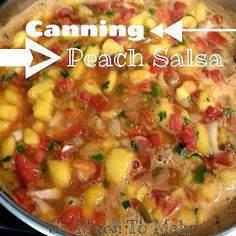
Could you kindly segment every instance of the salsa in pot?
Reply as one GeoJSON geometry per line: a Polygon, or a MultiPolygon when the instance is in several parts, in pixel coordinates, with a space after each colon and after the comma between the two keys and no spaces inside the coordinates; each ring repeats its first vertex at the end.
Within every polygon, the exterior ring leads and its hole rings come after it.
{"type": "MultiPolygon", "coordinates": [[[[163,22],[166,28],[181,19],[185,28],[219,28],[228,26],[221,12],[215,12],[205,4],[188,1],[150,1],[134,0],[96,3],[78,4],[71,1],[52,12],[45,11],[41,19],[44,23],[41,30],[50,23],[58,25],[83,24],[98,24],[102,18],[109,24],[145,25],[145,39],[141,41],[131,41],[126,37],[68,37],[50,38],[42,37],[32,39],[62,57],[60,61],[27,80],[24,79],[24,72],[22,68],[1,68],[0,109],[0,145],[1,155],[0,178],[1,188],[26,210],[48,223],[56,222],[58,226],[75,233],[79,223],[83,225],[90,220],[90,227],[106,225],[114,219],[118,222],[139,218],[148,224],[156,220],[162,223],[167,218],[172,225],[181,221],[187,226],[204,224],[208,221],[215,203],[219,203],[223,193],[233,188],[236,182],[235,160],[236,88],[235,63],[232,50],[235,45],[234,36],[228,33],[209,32],[199,33],[184,33],[182,44],[167,35],[162,39],[149,32],[151,29],[163,22]],[[73,68],[68,68],[67,48],[77,48],[82,50],[85,54],[92,53],[98,56],[102,53],[108,53],[112,57],[117,53],[124,52],[131,48],[144,56],[144,66],[135,68],[123,67],[101,68],[97,65],[90,69],[81,61],[73,68]],[[219,54],[223,57],[224,67],[217,68],[205,67],[186,67],[174,68],[170,66],[161,68],[152,66],[153,52],[158,48],[169,48],[168,57],[177,53],[184,56],[185,48],[192,48],[194,56],[198,53],[219,54]]],[[[11,48],[23,48],[26,34],[23,30],[16,33],[12,40],[11,48]]],[[[38,62],[43,59],[37,55],[38,62]]]]}

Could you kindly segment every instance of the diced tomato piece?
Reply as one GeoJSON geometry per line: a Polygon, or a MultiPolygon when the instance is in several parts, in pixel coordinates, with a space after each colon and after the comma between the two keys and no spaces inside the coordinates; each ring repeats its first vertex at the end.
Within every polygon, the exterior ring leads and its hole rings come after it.
{"type": "Polygon", "coordinates": [[[102,165],[100,164],[96,164],[96,170],[93,176],[92,177],[93,180],[99,180],[101,178],[102,170],[102,165]]]}
{"type": "Polygon", "coordinates": [[[39,149],[40,148],[42,150],[47,151],[48,149],[49,144],[50,140],[48,136],[44,135],[42,135],[40,139],[39,149]]]}
{"type": "Polygon", "coordinates": [[[111,108],[111,104],[109,100],[107,98],[100,94],[96,94],[98,95],[94,95],[91,100],[91,104],[99,111],[101,112],[102,111],[107,111],[111,108]]]}
{"type": "Polygon", "coordinates": [[[218,154],[215,158],[216,163],[221,164],[219,165],[230,166],[233,164],[233,154],[230,152],[226,152],[218,154]]]}
{"type": "Polygon", "coordinates": [[[111,3],[109,2],[99,2],[97,3],[92,5],[93,8],[100,11],[106,11],[110,9],[111,9],[111,3]]]}
{"type": "Polygon", "coordinates": [[[174,131],[178,131],[177,132],[181,131],[183,124],[183,120],[180,115],[176,114],[172,114],[170,118],[170,129],[174,131]]]}
{"type": "Polygon", "coordinates": [[[62,17],[60,21],[61,25],[71,25],[72,23],[72,22],[69,17],[63,17],[63,19],[62,17]]]}
{"type": "Polygon", "coordinates": [[[80,96],[80,99],[86,104],[87,104],[91,101],[92,97],[92,93],[91,95],[90,93],[86,91],[82,91],[79,96],[80,96]]]}
{"type": "Polygon", "coordinates": [[[221,15],[214,15],[212,19],[212,22],[220,25],[223,23],[224,19],[225,18],[221,15]]]}
{"type": "Polygon", "coordinates": [[[181,143],[185,145],[187,151],[191,152],[192,151],[196,150],[197,145],[196,142],[196,138],[195,131],[193,127],[194,126],[189,125],[185,125],[185,127],[184,125],[182,131],[180,135],[180,139],[181,143]]]}
{"type": "Polygon", "coordinates": [[[15,164],[16,172],[19,177],[21,181],[29,187],[31,187],[35,186],[40,176],[39,169],[38,171],[37,167],[33,162],[23,155],[19,153],[16,153],[15,156],[15,164]]]}
{"type": "Polygon", "coordinates": [[[72,90],[74,86],[74,81],[70,79],[61,79],[59,80],[58,80],[55,87],[56,89],[57,90],[61,92],[67,92],[72,90]]]}
{"type": "Polygon", "coordinates": [[[172,18],[173,22],[176,22],[181,19],[184,15],[187,8],[186,4],[182,2],[175,2],[173,7],[172,14],[172,18]]]}
{"type": "Polygon", "coordinates": [[[135,13],[135,9],[133,8],[128,8],[130,9],[126,9],[121,15],[121,19],[124,21],[125,21],[129,20],[132,16],[133,18],[133,16],[135,13]]]}
{"type": "Polygon", "coordinates": [[[68,69],[67,65],[69,64],[69,57],[67,56],[63,58],[59,63],[59,65],[62,69],[67,70],[68,69]]]}
{"type": "Polygon", "coordinates": [[[211,79],[215,82],[217,83],[223,81],[224,79],[222,72],[219,70],[206,70],[204,73],[207,78],[211,79]]]}
{"type": "Polygon", "coordinates": [[[61,44],[57,43],[56,43],[50,48],[50,52],[51,51],[59,55],[60,54],[62,53],[63,49],[61,44]]]}
{"type": "Polygon", "coordinates": [[[152,192],[152,194],[156,202],[162,210],[164,210],[168,215],[170,214],[177,208],[181,201],[182,200],[177,198],[175,199],[171,199],[169,191],[166,191],[155,189],[152,192]]]}
{"type": "Polygon", "coordinates": [[[195,42],[198,47],[201,51],[206,51],[207,47],[208,46],[207,41],[206,41],[203,39],[199,37],[196,37],[195,42]]]}
{"type": "Polygon", "coordinates": [[[84,222],[81,209],[79,208],[81,207],[73,207],[68,209],[67,208],[64,212],[63,211],[59,217],[59,223],[60,223],[66,226],[68,229],[73,231],[76,230],[77,227],[80,220],[80,224],[84,224],[84,222]]]}
{"type": "MultiPolygon", "coordinates": [[[[137,168],[135,169],[133,169],[133,180],[135,180],[139,179],[145,175],[145,174],[149,172],[151,164],[150,161],[150,159],[146,158],[140,158],[137,163],[136,162],[137,168]]],[[[136,164],[134,164],[133,167],[135,167],[134,165],[136,164]]]]}
{"type": "Polygon", "coordinates": [[[23,84],[25,80],[24,76],[17,75],[17,76],[12,79],[12,82],[17,86],[22,86],[22,84],[23,84]]]}
{"type": "Polygon", "coordinates": [[[104,226],[106,222],[105,217],[105,215],[103,211],[98,211],[98,210],[94,212],[94,214],[92,222],[94,224],[97,226],[104,226]]]}
{"type": "Polygon", "coordinates": [[[218,32],[209,32],[207,35],[207,40],[213,44],[217,45],[221,45],[221,46],[226,44],[227,42],[227,40],[218,32]]]}
{"type": "Polygon", "coordinates": [[[36,165],[41,165],[44,160],[45,155],[45,151],[41,149],[35,148],[31,148],[29,151],[31,157],[33,161],[36,165]]]}
{"type": "Polygon", "coordinates": [[[209,122],[217,120],[223,116],[223,114],[222,109],[218,106],[215,107],[209,106],[206,110],[203,115],[203,121],[207,123],[209,123],[209,122]]]}
{"type": "Polygon", "coordinates": [[[142,92],[151,92],[152,86],[152,81],[148,80],[145,80],[145,81],[137,85],[139,91],[142,92]]]}
{"type": "Polygon", "coordinates": [[[62,9],[58,9],[56,12],[56,17],[66,17],[70,15],[73,11],[73,9],[71,8],[60,8],[62,9]]]}
{"type": "Polygon", "coordinates": [[[168,26],[172,23],[171,16],[171,11],[169,6],[165,5],[164,4],[161,8],[160,6],[160,9],[157,14],[159,15],[157,15],[159,19],[162,19],[162,22],[168,26]]]}
{"type": "Polygon", "coordinates": [[[19,203],[29,212],[31,213],[35,211],[36,209],[36,207],[34,203],[30,197],[28,196],[27,195],[26,189],[22,188],[18,188],[20,189],[15,190],[14,195],[19,203]]]}
{"type": "Polygon", "coordinates": [[[156,148],[160,147],[161,141],[161,137],[159,133],[148,133],[150,134],[146,134],[148,135],[146,136],[149,141],[150,142],[152,147],[156,148]]]}
{"type": "Polygon", "coordinates": [[[136,209],[141,203],[138,199],[134,198],[131,198],[131,205],[134,206],[132,207],[136,209]]]}

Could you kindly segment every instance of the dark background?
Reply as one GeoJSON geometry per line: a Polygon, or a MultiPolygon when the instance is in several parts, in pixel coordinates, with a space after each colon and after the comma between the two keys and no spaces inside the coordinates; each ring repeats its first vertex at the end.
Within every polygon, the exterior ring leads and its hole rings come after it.
{"type": "MultiPolygon", "coordinates": [[[[35,235],[36,236],[41,236],[43,235],[39,233],[34,230],[18,219],[13,215],[6,210],[5,208],[0,205],[0,235],[8,236],[8,235],[27,236],[35,235]]],[[[7,1],[5,0],[0,0],[0,8],[2,4],[7,1]]],[[[20,1],[22,0],[17,0],[20,1]]]]}

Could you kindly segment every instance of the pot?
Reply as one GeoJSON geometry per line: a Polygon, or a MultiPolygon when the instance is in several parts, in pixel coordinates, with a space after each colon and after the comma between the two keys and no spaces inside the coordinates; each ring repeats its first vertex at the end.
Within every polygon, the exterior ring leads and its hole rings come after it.
{"type": "MultiPolygon", "coordinates": [[[[46,235],[51,236],[66,236],[70,235],[70,234],[58,229],[43,222],[37,218],[27,212],[21,207],[14,202],[7,194],[0,190],[0,204],[6,208],[10,212],[22,221],[36,230],[46,235]]],[[[23,0],[19,1],[15,0],[4,1],[0,6],[0,27],[4,25],[14,16],[20,12],[24,11],[26,9],[36,2],[35,0],[23,0]]],[[[220,4],[223,8],[227,9],[231,9],[233,18],[235,17],[236,7],[236,0],[215,0],[214,3],[216,2],[220,4]]],[[[214,235],[216,236],[231,236],[236,235],[236,221],[234,226],[226,229],[214,235]]],[[[87,2],[84,0],[77,0],[82,1],[87,2]]],[[[92,0],[87,0],[88,2],[92,0]]]]}

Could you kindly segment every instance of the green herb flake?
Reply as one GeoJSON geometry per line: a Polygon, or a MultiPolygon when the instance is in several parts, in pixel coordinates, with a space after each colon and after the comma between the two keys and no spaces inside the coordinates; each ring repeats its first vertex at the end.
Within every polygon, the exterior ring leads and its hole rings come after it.
{"type": "Polygon", "coordinates": [[[25,151],[25,149],[23,145],[19,145],[16,147],[16,151],[20,153],[24,153],[25,151]]]}
{"type": "Polygon", "coordinates": [[[130,201],[128,200],[126,200],[122,202],[122,204],[124,208],[125,209],[126,209],[130,208],[131,204],[130,206],[130,201]]]}
{"type": "Polygon", "coordinates": [[[205,178],[205,174],[209,172],[208,171],[206,167],[202,167],[198,169],[194,177],[194,182],[197,183],[203,183],[203,182],[205,178]]]}
{"type": "Polygon", "coordinates": [[[99,154],[93,155],[91,159],[95,162],[97,163],[101,163],[104,159],[104,155],[100,153],[99,154]]]}
{"type": "Polygon", "coordinates": [[[184,123],[185,125],[189,125],[191,122],[191,121],[188,117],[184,117],[184,123]]]}
{"type": "Polygon", "coordinates": [[[151,89],[151,96],[155,98],[157,98],[159,95],[159,87],[157,82],[154,82],[151,89]]]}
{"type": "Polygon", "coordinates": [[[85,103],[81,103],[79,106],[80,111],[81,110],[85,110],[86,106],[85,107],[85,103]]]}
{"type": "Polygon", "coordinates": [[[120,192],[121,197],[122,196],[123,196],[127,195],[123,192],[120,192]]]}
{"type": "Polygon", "coordinates": [[[175,151],[178,155],[183,156],[185,153],[185,145],[180,143],[180,144],[177,145],[175,149],[175,151]]]}
{"type": "Polygon", "coordinates": [[[0,161],[3,163],[5,163],[11,161],[12,158],[13,157],[9,155],[5,157],[0,161]]]}
{"type": "Polygon", "coordinates": [[[110,81],[108,81],[104,82],[101,86],[102,91],[103,90],[107,90],[109,87],[110,81]]]}
{"type": "Polygon", "coordinates": [[[232,117],[234,112],[231,108],[227,108],[223,109],[223,111],[224,115],[228,117],[232,117]]]}
{"type": "Polygon", "coordinates": [[[49,146],[48,151],[50,153],[55,153],[57,150],[59,142],[57,141],[52,142],[49,146]]]}
{"type": "Polygon", "coordinates": [[[156,12],[157,11],[153,8],[149,8],[148,11],[150,15],[154,15],[156,12]]]}
{"type": "Polygon", "coordinates": [[[148,28],[144,30],[144,35],[147,36],[150,34],[150,29],[148,28]]]}
{"type": "Polygon", "coordinates": [[[60,72],[61,76],[65,78],[67,78],[69,76],[69,72],[66,70],[64,70],[60,72]]]}
{"type": "Polygon", "coordinates": [[[137,151],[138,149],[137,145],[135,141],[131,141],[131,146],[134,151],[137,151]]]}
{"type": "Polygon", "coordinates": [[[127,119],[127,116],[125,111],[121,111],[118,115],[118,118],[122,118],[127,119]]]}
{"type": "Polygon", "coordinates": [[[158,114],[160,121],[161,122],[162,122],[166,119],[167,115],[166,111],[162,111],[158,113],[158,114]]]}
{"type": "Polygon", "coordinates": [[[74,44],[74,47],[78,49],[81,49],[82,45],[82,44],[78,42],[74,44]]]}
{"type": "Polygon", "coordinates": [[[108,18],[112,18],[114,16],[114,12],[110,10],[108,10],[105,14],[108,18]]]}

